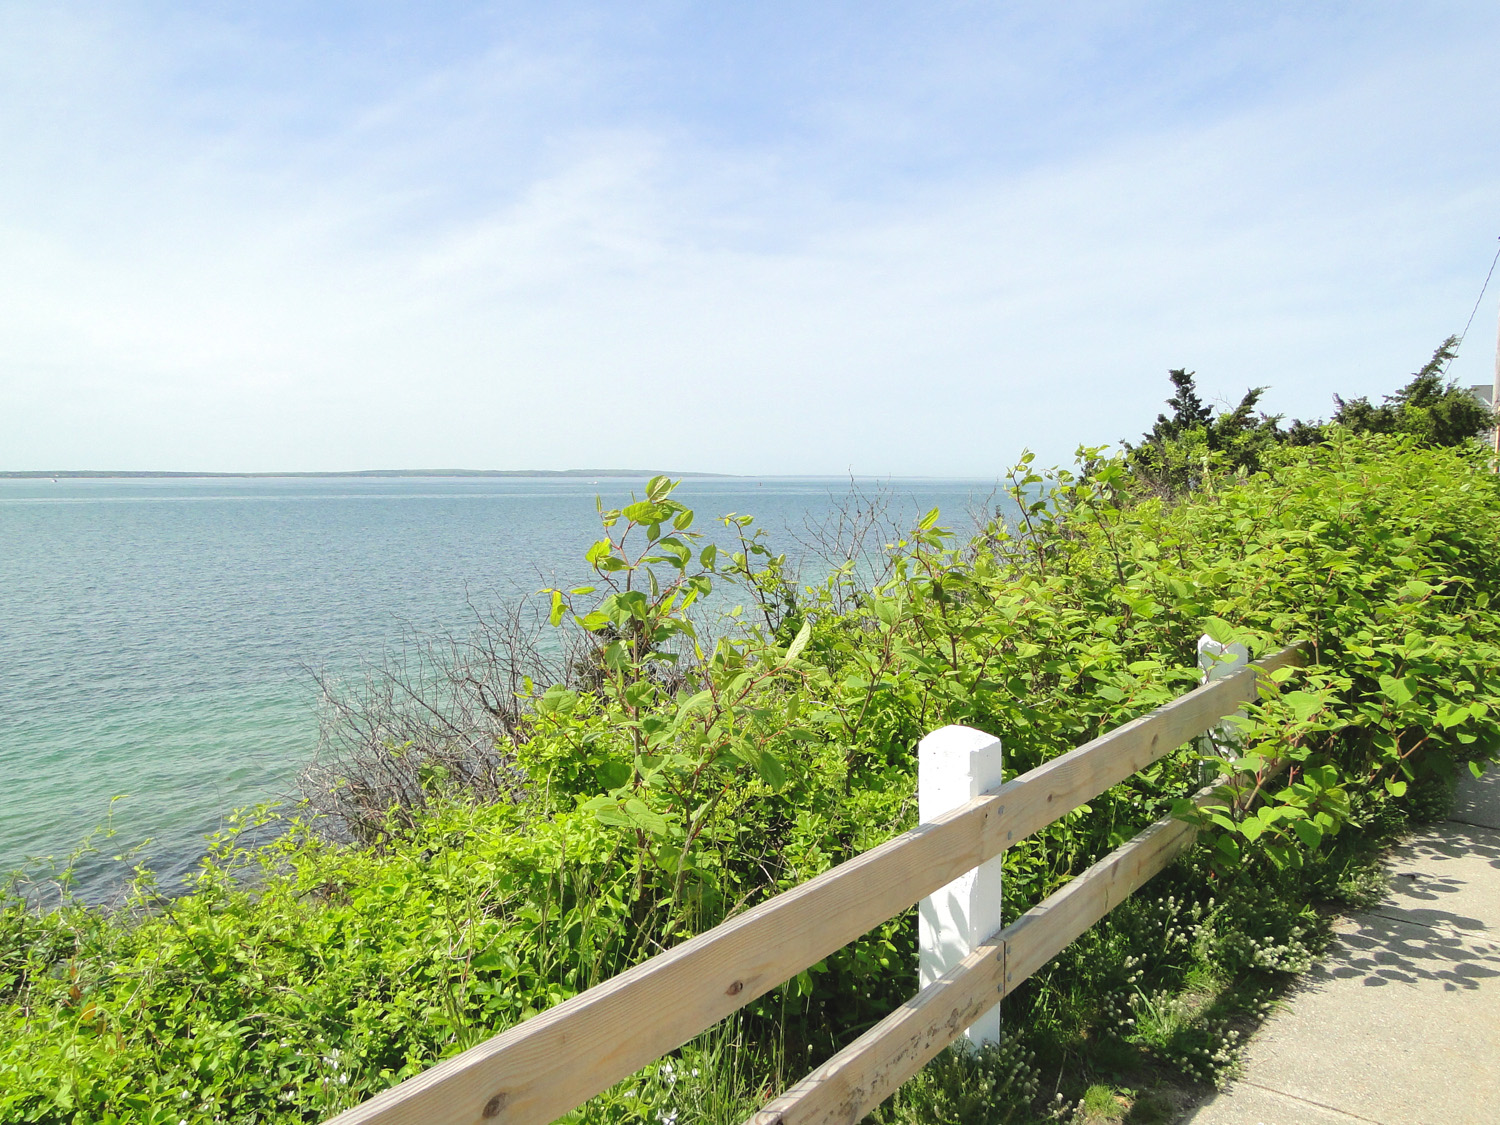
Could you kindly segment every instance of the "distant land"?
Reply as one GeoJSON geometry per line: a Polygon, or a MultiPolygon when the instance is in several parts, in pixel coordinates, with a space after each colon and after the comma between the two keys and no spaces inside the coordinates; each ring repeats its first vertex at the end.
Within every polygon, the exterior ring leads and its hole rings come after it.
{"type": "Polygon", "coordinates": [[[62,470],[52,471],[0,471],[0,479],[89,478],[280,478],[415,477],[599,477],[633,478],[666,475],[676,478],[732,478],[731,474],[692,472],[662,473],[656,470],[618,469],[514,470],[434,469],[377,469],[373,470],[323,472],[217,472],[161,471],[62,470]]]}

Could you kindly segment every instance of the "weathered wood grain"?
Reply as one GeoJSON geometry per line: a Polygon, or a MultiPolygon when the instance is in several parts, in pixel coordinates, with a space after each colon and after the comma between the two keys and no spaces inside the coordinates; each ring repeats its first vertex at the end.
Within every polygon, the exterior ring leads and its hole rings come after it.
{"type": "Polygon", "coordinates": [[[329,1125],[483,1125],[544,1125],[685,1042],[714,1023],[971,869],[1175,749],[1257,696],[1264,672],[1303,660],[1301,646],[1293,646],[1224,679],[1204,686],[942,816],[774,898],[332,1118],[329,1125]]]}
{"type": "Polygon", "coordinates": [[[1262,678],[1278,668],[1305,664],[1309,646],[1294,644],[1235,673],[1194,690],[1063,755],[1049,761],[995,791],[994,796],[1006,805],[1006,814],[998,826],[1002,834],[1000,849],[1024,838],[1147,766],[1205,731],[1244,704],[1258,699],[1262,678]]]}
{"type": "MultiPolygon", "coordinates": [[[[957,1038],[966,1027],[1184,851],[1197,833],[1192,824],[1164,817],[976,949],[966,959],[817,1070],[748,1119],[750,1125],[854,1125],[957,1038]]],[[[1207,799],[1214,791],[1206,789],[1199,799],[1207,799]]]]}
{"type": "Polygon", "coordinates": [[[332,1119],[337,1125],[496,1122],[547,1123],[676,1047],[720,1019],[977,865],[984,857],[981,841],[999,837],[992,824],[1003,812],[1003,804],[987,797],[876,848],[447,1061],[332,1119]]]}

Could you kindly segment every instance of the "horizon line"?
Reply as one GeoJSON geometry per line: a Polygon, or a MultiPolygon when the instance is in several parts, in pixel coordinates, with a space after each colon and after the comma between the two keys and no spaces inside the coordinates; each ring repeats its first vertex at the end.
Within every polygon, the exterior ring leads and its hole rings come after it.
{"type": "Polygon", "coordinates": [[[0,480],[123,479],[251,479],[388,478],[544,477],[633,479],[666,476],[675,479],[713,479],[736,480],[774,479],[929,480],[998,480],[1000,476],[972,475],[871,473],[779,473],[737,474],[696,471],[666,471],[639,469],[535,469],[513,470],[449,469],[367,469],[362,470],[304,471],[201,471],[179,470],[0,470],[0,480]]]}

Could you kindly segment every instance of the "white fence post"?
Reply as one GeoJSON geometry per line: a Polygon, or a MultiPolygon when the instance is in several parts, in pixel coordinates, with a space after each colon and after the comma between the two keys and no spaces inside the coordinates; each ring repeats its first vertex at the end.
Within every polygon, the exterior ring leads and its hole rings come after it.
{"type": "MultiPolygon", "coordinates": [[[[919,986],[926,988],[1002,928],[1001,911],[1002,856],[995,856],[923,900],[919,908],[919,986]]],[[[919,819],[923,824],[1003,784],[1000,740],[984,732],[952,724],[926,735],[919,744],[919,819]]],[[[1000,1008],[998,1004],[964,1033],[973,1046],[1000,1040],[1000,1008]]]]}

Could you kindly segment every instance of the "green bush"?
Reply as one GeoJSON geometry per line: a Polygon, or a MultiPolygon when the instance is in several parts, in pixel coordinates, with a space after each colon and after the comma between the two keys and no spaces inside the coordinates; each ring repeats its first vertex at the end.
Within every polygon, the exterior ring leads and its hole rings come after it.
{"type": "MultiPolygon", "coordinates": [[[[296,821],[271,845],[243,845],[272,813],[249,815],[213,847],[189,893],[166,899],[141,871],[127,904],[108,913],[70,903],[39,913],[14,892],[0,910],[0,1119],[43,1122],[319,1120],[913,825],[916,740],[935,727],[958,721],[998,734],[1015,775],[1172,698],[1197,684],[1195,641],[1205,631],[1265,653],[1297,638],[1313,642],[1316,661],[1244,717],[1235,759],[1212,767],[1252,778],[1200,815],[1185,806],[1204,762],[1185,747],[1006,853],[1005,914],[1011,919],[1169,809],[1202,819],[1206,844],[1070,948],[1007,1003],[1007,1046],[976,1060],[950,1057],[881,1110],[886,1120],[1038,1120],[1141,1069],[1212,1082],[1232,1067],[1234,1023],[1259,1013],[1276,981],[1309,963],[1325,933],[1314,903],[1368,894],[1370,853],[1462,765],[1495,747],[1498,485],[1470,453],[1333,429],[1322,446],[1268,450],[1256,476],[1208,479],[1184,502],[1142,495],[1124,463],[1084,450],[1076,470],[1042,475],[1028,457],[1012,475],[1010,514],[960,544],[930,514],[892,551],[888,577],[871,586],[848,568],[803,591],[746,519],[728,519],[737,550],[703,540],[665,478],[604,520],[603,537],[589,552],[596,584],[551,592],[551,618],[578,654],[567,685],[528,684],[523,738],[506,750],[525,779],[521,800],[488,805],[454,792],[394,819],[365,846],[333,842],[296,821]],[[737,589],[747,605],[715,642],[702,633],[703,602],[737,589]]],[[[898,1005],[915,987],[915,926],[908,911],[574,1115],[596,1121],[734,1120],[898,1005]]]]}

